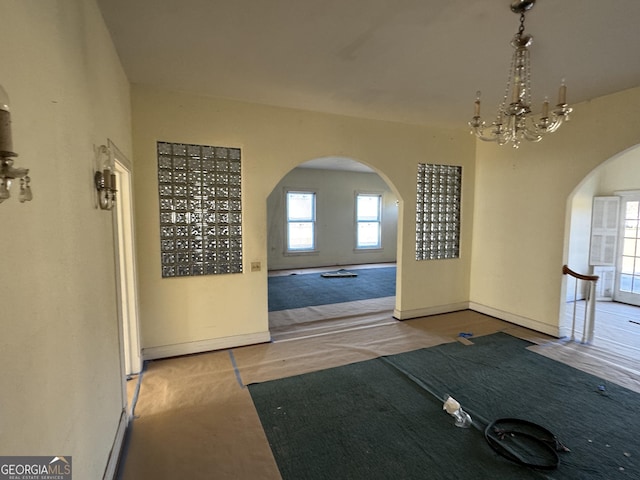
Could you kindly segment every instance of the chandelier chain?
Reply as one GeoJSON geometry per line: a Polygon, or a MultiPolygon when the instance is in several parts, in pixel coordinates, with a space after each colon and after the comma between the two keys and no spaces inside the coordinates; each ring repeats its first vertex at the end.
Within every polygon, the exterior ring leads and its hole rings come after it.
{"type": "Polygon", "coordinates": [[[524,32],[525,27],[524,25],[525,19],[525,15],[526,14],[522,13],[520,15],[520,25],[518,31],[518,35],[521,36],[524,32]]]}
{"type": "Polygon", "coordinates": [[[501,118],[504,111],[508,102],[509,94],[513,77],[513,73],[515,68],[516,57],[517,56],[513,55],[511,61],[510,69],[509,70],[507,82],[503,97],[502,102],[498,105],[497,118],[501,118]]]}

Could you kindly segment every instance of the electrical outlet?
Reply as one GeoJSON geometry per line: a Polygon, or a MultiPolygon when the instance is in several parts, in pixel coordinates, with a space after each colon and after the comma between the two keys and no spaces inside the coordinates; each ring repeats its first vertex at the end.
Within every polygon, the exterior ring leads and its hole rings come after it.
{"type": "Polygon", "coordinates": [[[261,271],[261,262],[251,262],[251,272],[256,272],[261,271]]]}

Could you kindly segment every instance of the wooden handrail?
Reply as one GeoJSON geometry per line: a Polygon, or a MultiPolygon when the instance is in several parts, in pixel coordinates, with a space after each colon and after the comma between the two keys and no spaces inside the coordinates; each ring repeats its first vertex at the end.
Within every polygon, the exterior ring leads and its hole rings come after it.
{"type": "Polygon", "coordinates": [[[586,281],[592,281],[597,282],[599,278],[599,276],[595,275],[586,275],[580,274],[570,269],[567,265],[563,265],[562,270],[562,274],[567,274],[574,277],[575,278],[586,281]]]}
{"type": "Polygon", "coordinates": [[[572,327],[571,336],[571,340],[574,341],[576,313],[576,305],[578,297],[578,280],[590,282],[588,292],[585,298],[586,299],[584,323],[582,342],[588,344],[593,343],[595,323],[596,286],[599,276],[597,275],[584,275],[571,270],[567,265],[563,265],[562,272],[565,275],[569,275],[575,278],[572,327]]]}

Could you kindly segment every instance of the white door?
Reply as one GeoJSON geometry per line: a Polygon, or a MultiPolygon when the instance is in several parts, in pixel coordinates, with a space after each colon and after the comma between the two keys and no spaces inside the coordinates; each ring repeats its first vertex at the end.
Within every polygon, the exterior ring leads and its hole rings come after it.
{"type": "Polygon", "coordinates": [[[640,194],[630,196],[622,196],[621,205],[619,245],[616,274],[614,300],[640,306],[640,194]]]}

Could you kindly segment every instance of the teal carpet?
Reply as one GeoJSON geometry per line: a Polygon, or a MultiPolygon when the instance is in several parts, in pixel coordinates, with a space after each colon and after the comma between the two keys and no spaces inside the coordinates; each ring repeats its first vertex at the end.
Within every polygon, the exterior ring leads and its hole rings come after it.
{"type": "Polygon", "coordinates": [[[274,381],[250,385],[249,389],[284,480],[321,479],[449,479],[453,480],[550,478],[557,479],[640,479],[640,414],[640,395],[573,368],[525,350],[529,343],[502,333],[472,339],[475,345],[465,346],[458,342],[274,381]],[[553,432],[572,452],[560,454],[560,467],[552,472],[536,471],[513,463],[496,454],[484,440],[482,430],[489,421],[504,417],[518,417],[540,424],[553,432]],[[453,426],[453,419],[442,410],[442,398],[448,393],[455,397],[472,416],[476,428],[461,429],[453,426]]]}
{"type": "Polygon", "coordinates": [[[333,304],[391,296],[395,296],[396,284],[396,267],[382,267],[380,268],[359,269],[353,270],[357,277],[331,278],[324,278],[318,273],[268,277],[268,311],[276,311],[313,306],[333,304]]]}

